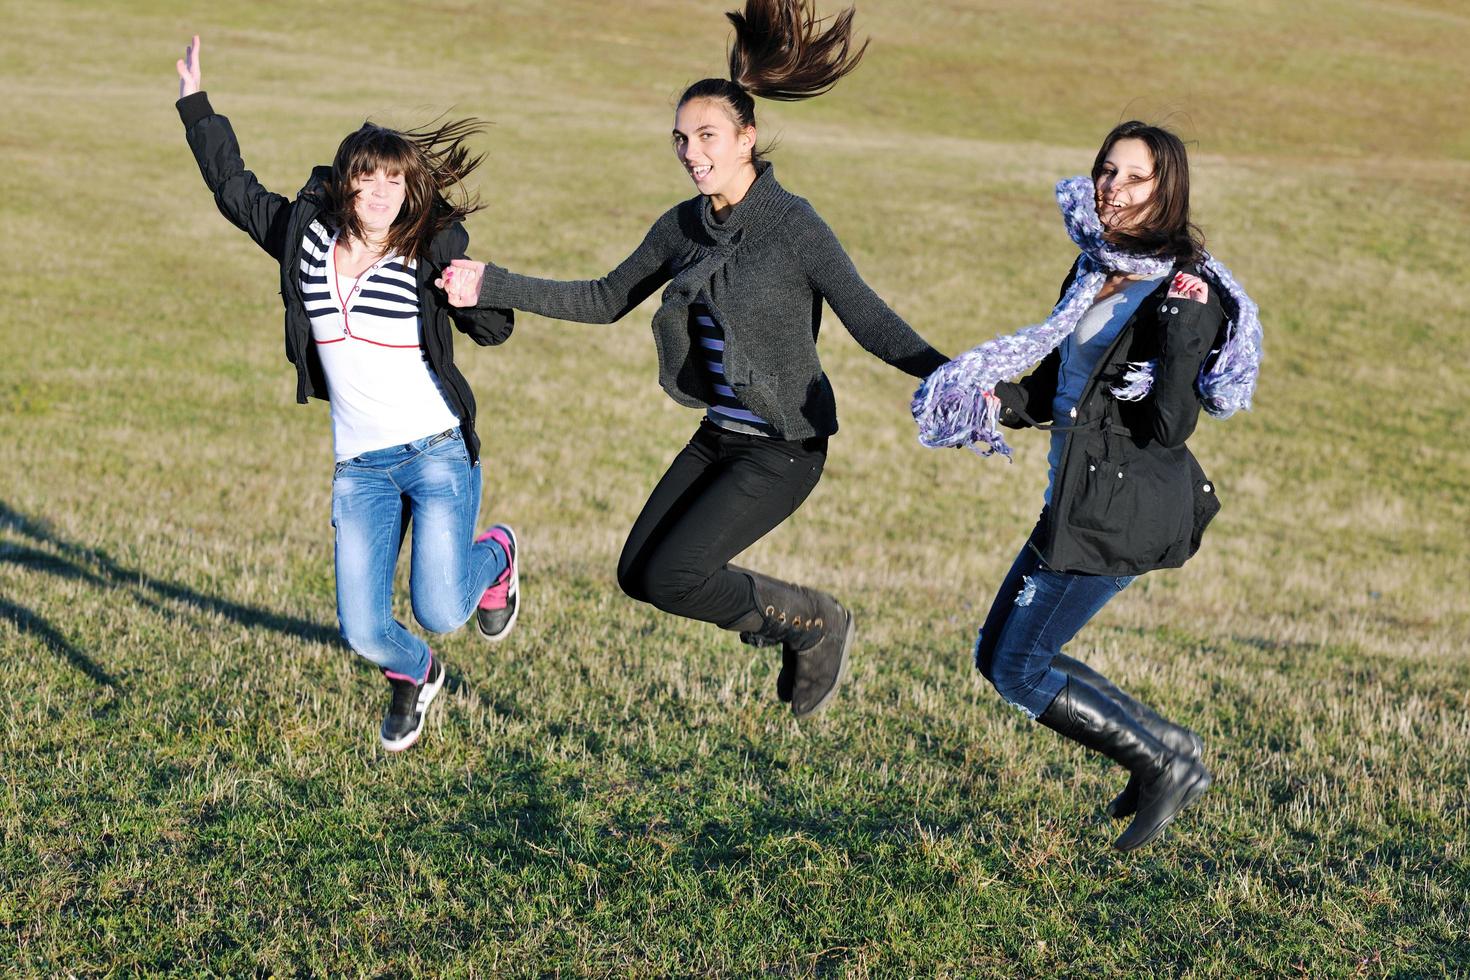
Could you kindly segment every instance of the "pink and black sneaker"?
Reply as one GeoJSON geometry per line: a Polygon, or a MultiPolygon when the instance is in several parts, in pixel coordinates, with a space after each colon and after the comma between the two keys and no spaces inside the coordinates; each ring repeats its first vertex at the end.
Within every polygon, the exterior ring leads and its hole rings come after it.
{"type": "Polygon", "coordinates": [[[429,668],[422,683],[417,683],[401,675],[383,671],[392,691],[390,704],[380,730],[380,739],[384,748],[392,753],[402,751],[413,745],[419,738],[429,706],[445,683],[445,673],[442,663],[431,654],[429,668]]]}
{"type": "Polygon", "coordinates": [[[490,539],[500,544],[508,558],[508,566],[491,586],[485,590],[479,602],[476,617],[478,629],[489,640],[498,641],[504,638],[516,623],[519,609],[517,545],[516,533],[507,525],[497,523],[477,538],[477,542],[490,539]]]}

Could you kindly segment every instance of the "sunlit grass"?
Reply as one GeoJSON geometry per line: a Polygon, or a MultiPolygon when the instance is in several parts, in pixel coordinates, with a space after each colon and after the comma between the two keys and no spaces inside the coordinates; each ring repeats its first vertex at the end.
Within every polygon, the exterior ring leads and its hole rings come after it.
{"type": "Polygon", "coordinates": [[[1087,629],[1073,651],[1203,734],[1216,787],[1156,845],[1123,859],[1098,808],[1121,784],[1120,772],[1024,722],[969,669],[969,646],[998,580],[1034,519],[1044,478],[1044,440],[1021,434],[1015,464],[918,448],[905,407],[913,382],[864,355],[829,315],[820,347],[838,393],[841,424],[824,481],[794,519],[753,549],[746,563],[834,589],[857,610],[860,642],[849,685],[827,715],[798,726],[772,697],[775,663],[714,629],[661,616],[620,596],[612,575],[623,534],[696,419],[659,393],[646,307],[612,328],[524,318],[506,347],[458,351],[482,405],[487,517],[515,522],[524,542],[526,608],[513,639],[491,649],[469,630],[435,640],[453,679],[420,747],[390,760],[375,745],[383,684],[334,639],[327,408],[294,406],[271,262],[217,215],[179,133],[171,67],[191,31],[205,34],[205,83],[265,183],[286,194],[365,116],[413,124],[445,109],[492,119],[472,251],[532,274],[596,276],[633,249],[654,217],[690,191],[665,144],[672,101],[684,83],[720,69],[721,5],[562,3],[354,4],[350,32],[332,5],[63,4],[11,13],[1,90],[6,371],[0,373],[0,643],[12,668],[1,686],[0,969],[21,974],[674,975],[1455,975],[1470,970],[1466,567],[1470,456],[1462,441],[1470,164],[1463,105],[1468,15],[1455,3],[1149,4],[1113,19],[1082,3],[862,4],[858,22],[876,37],[863,69],[816,103],[759,108],[782,182],[817,205],[875,288],[950,353],[1043,316],[1072,257],[1049,196],[1055,179],[1086,170],[1098,139],[1121,115],[1165,115],[1194,140],[1197,220],[1262,306],[1269,350],[1254,412],[1202,427],[1193,442],[1226,507],[1188,567],[1141,578],[1087,629]]]}

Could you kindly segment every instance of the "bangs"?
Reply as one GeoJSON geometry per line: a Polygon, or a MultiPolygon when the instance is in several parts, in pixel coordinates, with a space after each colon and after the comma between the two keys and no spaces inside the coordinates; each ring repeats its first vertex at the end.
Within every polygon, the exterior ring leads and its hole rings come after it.
{"type": "Polygon", "coordinates": [[[420,162],[421,151],[400,133],[382,127],[366,125],[347,139],[339,152],[339,174],[348,180],[382,171],[391,176],[401,176],[415,169],[413,165],[420,162]]]}
{"type": "Polygon", "coordinates": [[[433,237],[480,207],[478,198],[466,193],[460,183],[479,165],[480,157],[470,155],[464,141],[484,127],[477,119],[464,119],[421,130],[399,131],[368,122],[342,140],[333,159],[330,176],[325,181],[326,200],[324,210],[331,224],[351,238],[363,239],[363,227],[356,211],[356,181],[380,172],[403,181],[404,201],[380,245],[390,252],[418,258],[427,257],[433,237]],[[458,192],[453,202],[445,194],[450,190],[458,192]]]}

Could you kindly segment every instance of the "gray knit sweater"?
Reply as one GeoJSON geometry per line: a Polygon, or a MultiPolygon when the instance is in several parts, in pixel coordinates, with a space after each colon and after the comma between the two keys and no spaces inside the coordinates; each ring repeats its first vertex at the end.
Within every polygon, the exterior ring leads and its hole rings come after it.
{"type": "Polygon", "coordinates": [[[762,161],[749,192],[721,224],[714,220],[707,198],[701,195],[677,205],[657,220],[639,247],[613,271],[599,280],[559,281],[526,277],[487,263],[479,305],[514,308],[561,319],[595,323],[613,323],[667,282],[652,323],[662,387],[676,402],[691,407],[709,407],[708,376],[699,363],[688,326],[688,308],[701,294],[725,333],[724,368],[728,383],[748,409],[768,421],[785,440],[831,435],[838,429],[833,392],[815,350],[824,298],[856,340],[870,353],[920,379],[947,360],[892,311],[862,280],[832,231],[805,200],[780,187],[769,162],[762,161]]]}

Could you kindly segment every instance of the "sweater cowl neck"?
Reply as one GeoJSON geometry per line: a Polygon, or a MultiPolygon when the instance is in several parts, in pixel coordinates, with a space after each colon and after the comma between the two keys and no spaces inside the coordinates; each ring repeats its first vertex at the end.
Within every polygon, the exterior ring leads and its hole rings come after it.
{"type": "Polygon", "coordinates": [[[704,229],[717,244],[734,244],[758,235],[779,221],[791,204],[793,196],[776,181],[773,165],[768,161],[756,162],[757,177],[741,201],[732,207],[723,224],[715,220],[709,196],[701,196],[699,211],[704,229]]]}

